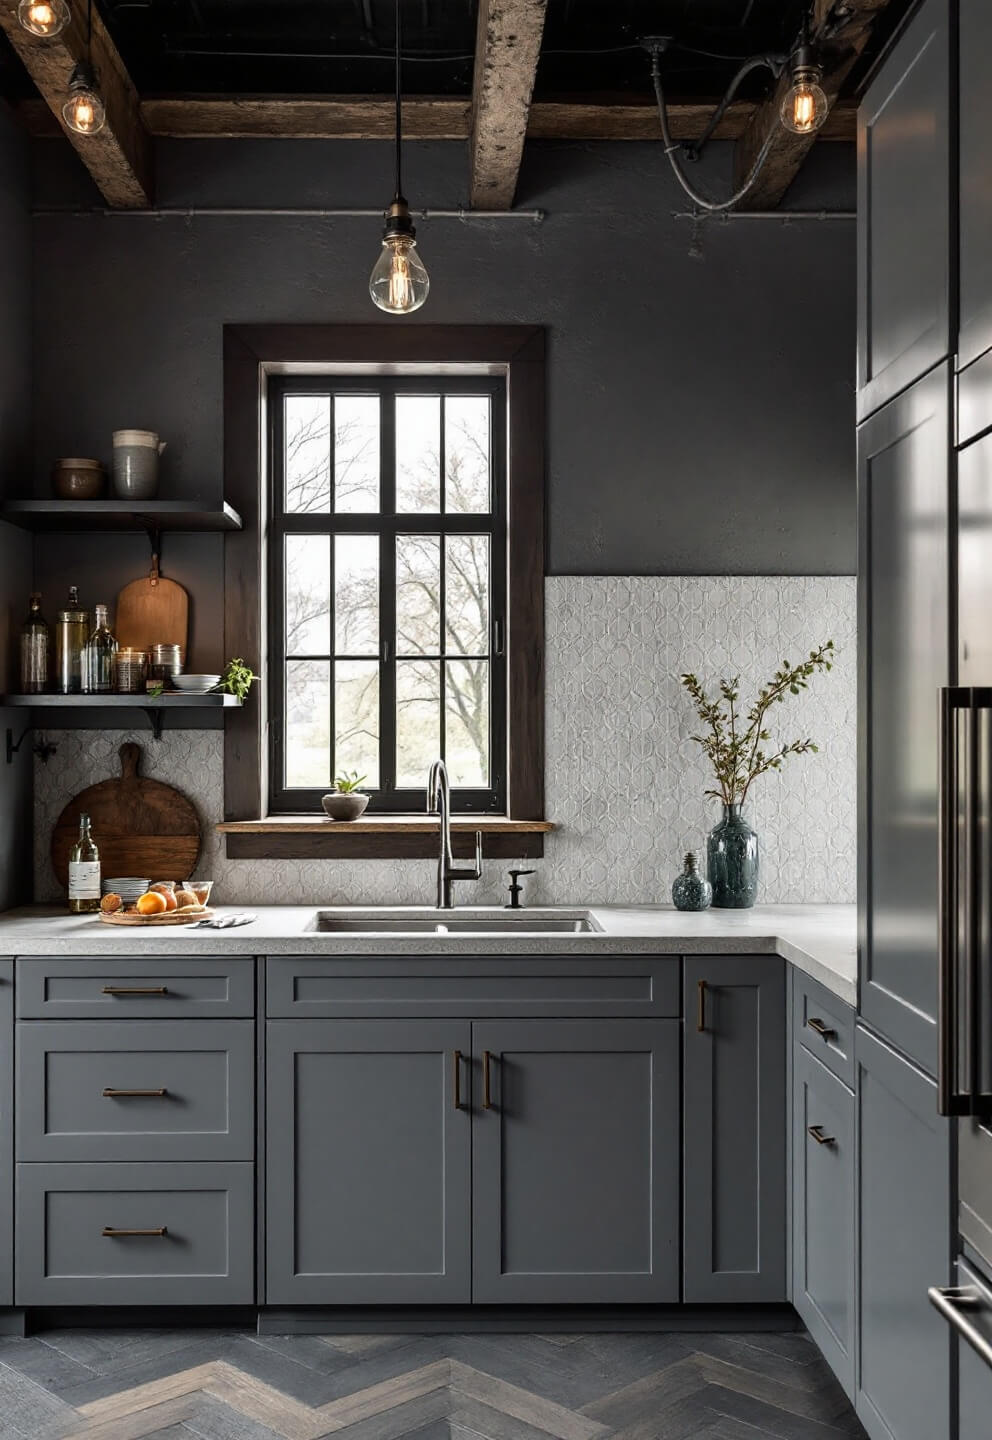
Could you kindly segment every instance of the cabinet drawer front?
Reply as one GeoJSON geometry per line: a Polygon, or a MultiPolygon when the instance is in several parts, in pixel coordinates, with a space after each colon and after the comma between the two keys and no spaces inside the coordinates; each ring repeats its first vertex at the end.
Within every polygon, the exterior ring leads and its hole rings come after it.
{"type": "Polygon", "coordinates": [[[164,1304],[253,1303],[253,1167],[247,1164],[143,1165],[105,1164],[29,1164],[16,1167],[17,1238],[15,1303],[22,1305],[79,1304],[164,1304]]]}
{"type": "Polygon", "coordinates": [[[854,1238],[855,1216],[854,1185],[854,1094],[812,1056],[798,1046],[795,1051],[793,1138],[794,1169],[793,1252],[793,1299],[795,1307],[850,1397],[854,1395],[855,1296],[854,1238]]]}
{"type": "Polygon", "coordinates": [[[20,958],[17,963],[17,1015],[23,1019],[169,1018],[173,1017],[206,1018],[250,1017],[254,1015],[254,961],[249,958],[230,959],[226,957],[89,959],[61,958],[20,958]]]}
{"type": "Polygon", "coordinates": [[[680,962],[678,957],[508,957],[496,955],[467,959],[430,956],[389,959],[373,957],[309,958],[269,957],[266,978],[267,1012],[270,1017],[436,1017],[485,1018],[520,1015],[555,1018],[602,1016],[678,1017],[680,1010],[680,962]]]}
{"type": "Polygon", "coordinates": [[[251,1160],[254,1147],[254,1025],[250,1021],[196,1022],[184,1026],[137,1020],[127,1024],[108,1022],[24,1022],[17,1026],[17,1159],[23,1161],[72,1161],[251,1160]]]}
{"type": "Polygon", "coordinates": [[[795,1039],[849,1087],[854,1088],[854,1010],[817,982],[803,975],[797,969],[794,973],[793,1030],[795,1039]]]}

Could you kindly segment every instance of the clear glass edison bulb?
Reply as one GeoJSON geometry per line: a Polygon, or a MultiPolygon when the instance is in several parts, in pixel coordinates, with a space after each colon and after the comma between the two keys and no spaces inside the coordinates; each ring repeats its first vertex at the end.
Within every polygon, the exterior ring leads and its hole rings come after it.
{"type": "Polygon", "coordinates": [[[409,313],[420,308],[428,296],[430,284],[428,273],[416,250],[416,241],[408,234],[394,234],[384,237],[380,255],[371,273],[369,287],[371,298],[380,309],[393,314],[409,313]]]}
{"type": "Polygon", "coordinates": [[[91,135],[97,133],[103,128],[105,121],[105,111],[103,103],[97,91],[89,86],[74,85],[61,113],[67,125],[75,132],[84,135],[91,135]]]}
{"type": "Polygon", "coordinates": [[[69,10],[66,0],[20,0],[18,7],[18,19],[21,27],[33,35],[44,38],[58,35],[69,21],[69,10]]]}
{"type": "Polygon", "coordinates": [[[813,76],[797,76],[784,99],[781,108],[781,119],[785,128],[796,134],[809,134],[819,129],[826,118],[829,108],[826,96],[821,86],[813,76]]]}

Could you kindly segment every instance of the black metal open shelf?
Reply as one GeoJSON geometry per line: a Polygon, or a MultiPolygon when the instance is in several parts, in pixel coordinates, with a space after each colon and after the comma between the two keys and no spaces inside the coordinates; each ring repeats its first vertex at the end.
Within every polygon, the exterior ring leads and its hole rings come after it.
{"type": "Polygon", "coordinates": [[[110,500],[51,500],[8,500],[0,506],[0,519],[31,531],[124,531],[223,532],[243,529],[243,523],[239,514],[225,502],[200,504],[196,502],[177,500],[134,501],[110,500]]]}

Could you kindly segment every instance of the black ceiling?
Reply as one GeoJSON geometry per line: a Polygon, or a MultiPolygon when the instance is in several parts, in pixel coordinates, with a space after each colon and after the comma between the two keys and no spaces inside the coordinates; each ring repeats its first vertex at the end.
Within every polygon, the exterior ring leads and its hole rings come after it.
{"type": "MultiPolygon", "coordinates": [[[[212,94],[387,94],[392,88],[394,0],[95,0],[141,95],[212,94]]],[[[535,98],[647,97],[650,90],[647,58],[636,42],[645,34],[670,34],[678,45],[666,55],[665,70],[672,97],[710,99],[721,94],[741,57],[763,50],[788,51],[796,35],[806,0],[549,0],[535,98]]],[[[463,97],[471,93],[477,0],[403,0],[404,93],[463,97]]],[[[31,93],[31,84],[5,41],[0,61],[0,86],[11,98],[31,93]]],[[[892,0],[878,42],[906,9],[910,0],[892,0]]],[[[855,84],[879,46],[874,43],[851,81],[855,84]]],[[[768,82],[759,75],[751,92],[760,94],[768,82]]]]}

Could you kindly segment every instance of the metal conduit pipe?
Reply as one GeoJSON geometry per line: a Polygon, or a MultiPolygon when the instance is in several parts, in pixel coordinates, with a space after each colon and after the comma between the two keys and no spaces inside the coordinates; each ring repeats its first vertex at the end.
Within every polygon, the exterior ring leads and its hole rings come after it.
{"type": "MultiPolygon", "coordinates": [[[[34,217],[100,215],[111,217],[178,218],[183,219],[206,218],[301,218],[330,219],[341,218],[384,219],[385,211],[381,208],[302,207],[226,207],[195,206],[164,206],[145,209],[112,209],[108,207],[67,208],[50,206],[36,207],[31,212],[34,217]]],[[[411,214],[417,222],[441,219],[452,219],[466,222],[478,220],[493,221],[518,220],[539,224],[546,218],[546,211],[539,209],[502,211],[490,210],[475,210],[462,207],[453,209],[432,209],[412,210],[411,214]]]]}

